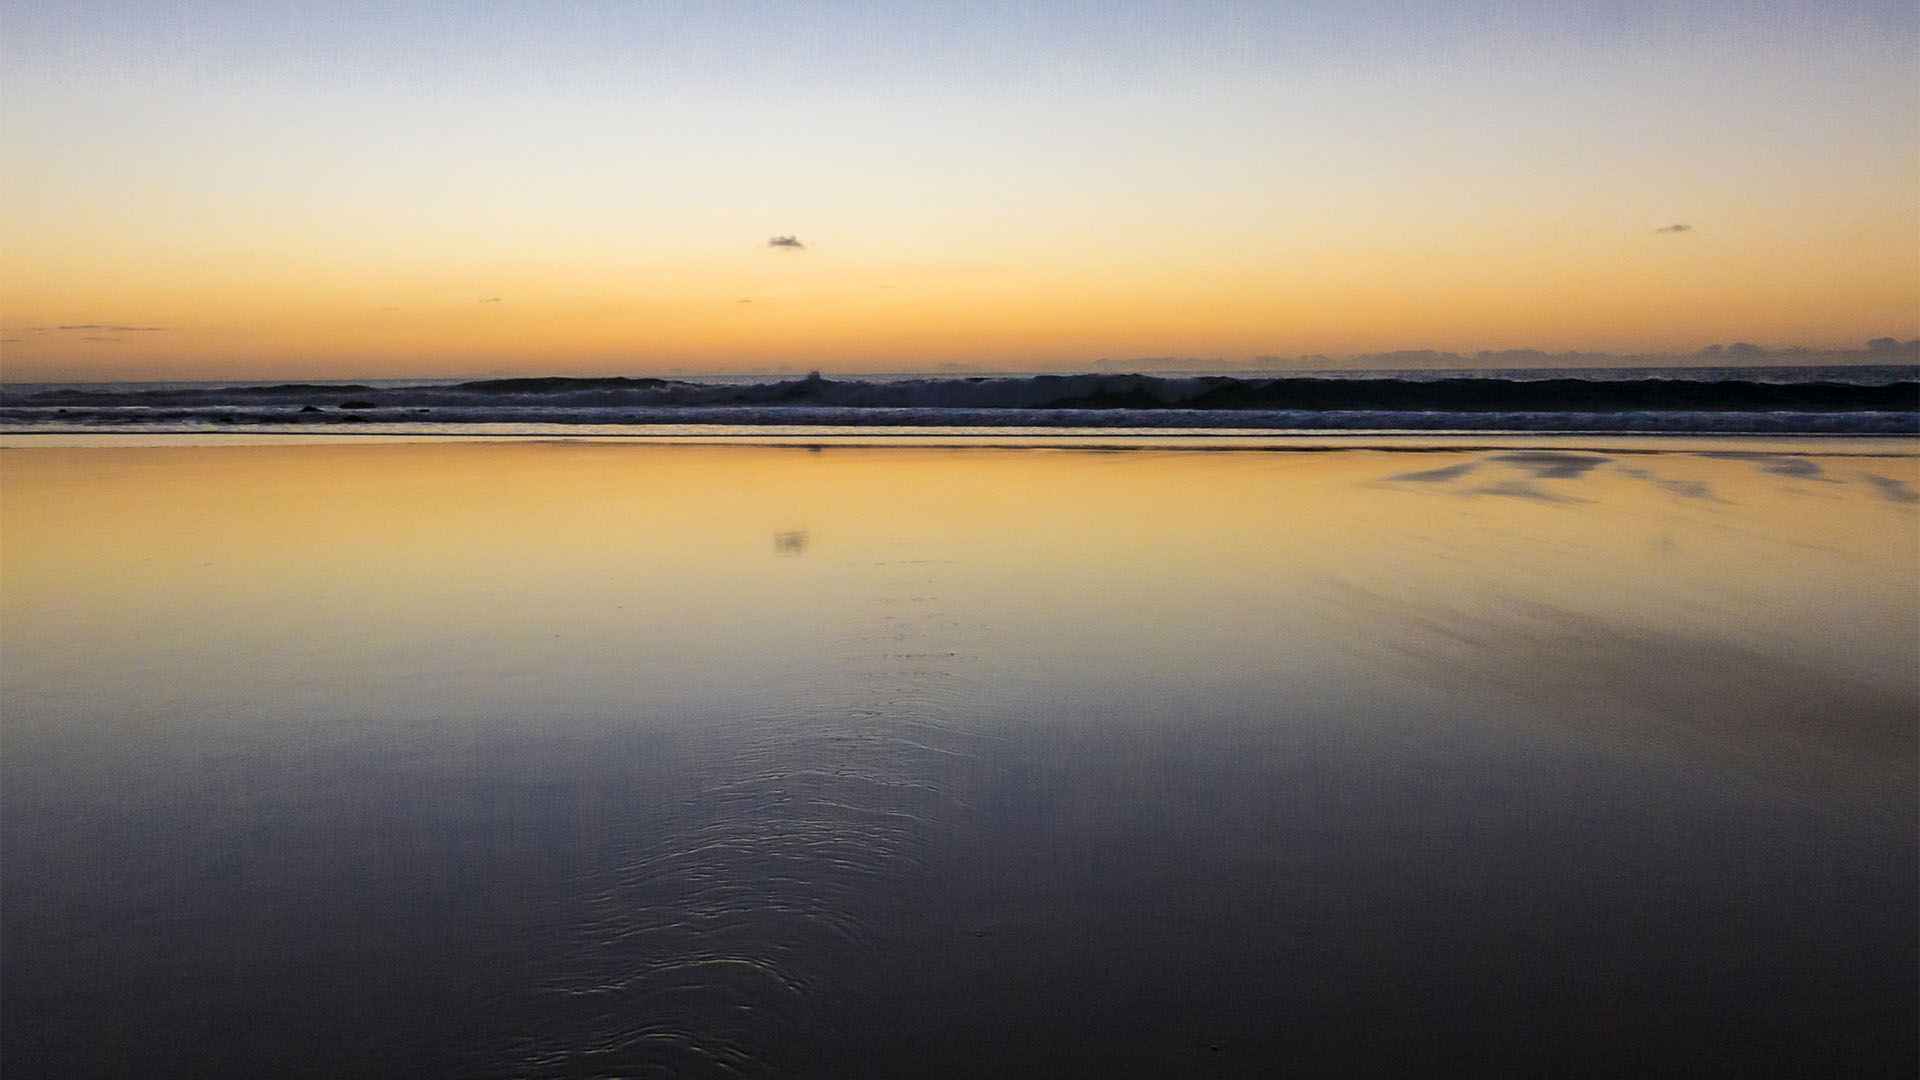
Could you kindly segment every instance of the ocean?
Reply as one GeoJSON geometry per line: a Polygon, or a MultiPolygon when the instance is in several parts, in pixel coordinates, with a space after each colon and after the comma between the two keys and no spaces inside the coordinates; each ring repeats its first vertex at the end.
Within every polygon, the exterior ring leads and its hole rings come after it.
{"type": "Polygon", "coordinates": [[[742,426],[1134,429],[1558,431],[1562,432],[1920,434],[1920,370],[1909,364],[1730,368],[1634,368],[1203,374],[1188,373],[934,376],[635,378],[521,378],[343,383],[206,383],[12,384],[0,388],[0,433],[59,431],[273,431],[336,428],[383,434],[659,433],[700,426],[742,426]]]}

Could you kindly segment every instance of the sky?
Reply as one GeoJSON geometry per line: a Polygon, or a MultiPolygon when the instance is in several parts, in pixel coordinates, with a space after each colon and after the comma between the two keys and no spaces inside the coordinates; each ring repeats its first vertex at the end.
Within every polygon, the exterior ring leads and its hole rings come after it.
{"type": "Polygon", "coordinates": [[[936,3],[70,3],[0,0],[0,379],[365,378],[420,376],[1082,368],[1124,357],[1339,356],[1404,349],[1686,353],[1724,341],[1829,349],[1920,336],[1920,7],[1907,0],[1664,2],[936,3]]]}

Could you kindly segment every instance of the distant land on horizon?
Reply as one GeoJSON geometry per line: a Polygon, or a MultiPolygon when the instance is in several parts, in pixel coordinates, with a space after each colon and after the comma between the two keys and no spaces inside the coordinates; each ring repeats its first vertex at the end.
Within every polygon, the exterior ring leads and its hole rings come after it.
{"type": "Polygon", "coordinates": [[[322,383],[431,381],[531,377],[578,378],[628,377],[701,378],[788,376],[822,371],[830,377],[895,376],[956,376],[1087,373],[1234,373],[1555,370],[1623,368],[1742,368],[1890,365],[1920,365],[1920,339],[1881,337],[1854,349],[1769,348],[1751,343],[1714,344],[1692,352],[1674,354],[1525,349],[1483,350],[1467,353],[1429,349],[1411,349],[1337,356],[1263,354],[1245,358],[1188,356],[1103,357],[1083,364],[1002,365],[944,362],[919,368],[910,364],[843,369],[820,364],[716,365],[711,368],[645,363],[552,369],[542,367],[510,368],[493,365],[457,372],[316,375],[263,364],[261,373],[207,378],[16,378],[0,351],[0,384],[171,382],[247,383],[294,382],[322,383]]]}
{"type": "Polygon", "coordinates": [[[1242,363],[1220,358],[1164,357],[1096,361],[1095,371],[1167,370],[1200,371],[1490,370],[1535,369],[1804,366],[1905,364],[1920,363],[1920,339],[1903,341],[1889,337],[1872,339],[1862,349],[1822,350],[1799,347],[1769,348],[1745,342],[1712,345],[1687,354],[1623,354],[1570,350],[1556,353],[1537,349],[1480,350],[1470,354],[1430,349],[1397,350],[1339,357],[1317,354],[1294,356],[1260,355],[1242,363]]]}

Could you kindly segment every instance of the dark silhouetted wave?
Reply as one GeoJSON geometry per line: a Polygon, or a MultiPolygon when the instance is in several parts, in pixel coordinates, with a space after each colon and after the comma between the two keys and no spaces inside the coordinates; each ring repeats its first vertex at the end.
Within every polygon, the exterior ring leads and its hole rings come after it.
{"type": "Polygon", "coordinates": [[[830,379],[816,374],[788,380],[685,380],[654,378],[507,378],[448,383],[117,384],[10,387],[0,392],[0,423],[14,430],[220,425],[445,424],[594,425],[709,424],[752,425],[1225,428],[1287,430],[1534,430],[1920,433],[1920,370],[1883,367],[1737,377],[1668,368],[1655,373],[1477,373],[1323,374],[1270,377],[1115,374],[830,379]]]}

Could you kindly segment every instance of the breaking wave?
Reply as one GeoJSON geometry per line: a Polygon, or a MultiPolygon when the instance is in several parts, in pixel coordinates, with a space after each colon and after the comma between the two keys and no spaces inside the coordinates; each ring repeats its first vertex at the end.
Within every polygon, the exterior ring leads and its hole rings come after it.
{"type": "Polygon", "coordinates": [[[461,424],[570,425],[710,424],[753,425],[1226,428],[1285,430],[1444,430],[1920,433],[1920,373],[1908,367],[1764,377],[1664,370],[1658,374],[1420,373],[1260,377],[1117,374],[832,379],[816,374],[781,381],[547,377],[404,384],[142,384],[18,386],[0,390],[0,427],[23,431],[62,427],[153,429],[210,425],[461,424]]]}

